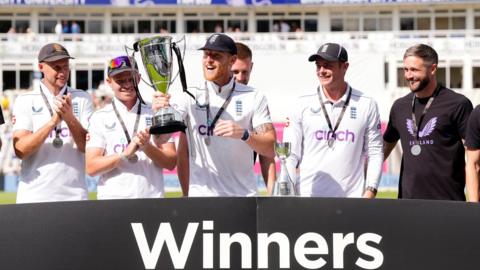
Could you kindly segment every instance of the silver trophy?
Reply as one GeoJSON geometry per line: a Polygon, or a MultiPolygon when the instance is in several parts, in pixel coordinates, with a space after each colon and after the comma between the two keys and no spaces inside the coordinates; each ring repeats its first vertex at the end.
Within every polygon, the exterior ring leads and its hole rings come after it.
{"type": "MultiPolygon", "coordinates": [[[[173,50],[177,56],[182,87],[186,92],[186,81],[182,58],[180,51],[176,43],[172,41],[172,37],[168,36],[155,36],[140,40],[133,45],[135,51],[140,52],[145,70],[148,75],[151,85],[155,90],[166,94],[172,82],[172,74],[173,54],[173,50]]],[[[179,131],[185,131],[186,127],[181,115],[171,107],[161,108],[152,118],[152,125],[150,128],[150,134],[160,134],[171,133],[179,131]]]]}
{"type": "Polygon", "coordinates": [[[281,162],[281,169],[280,174],[275,183],[272,196],[296,196],[295,190],[295,186],[293,181],[288,172],[286,164],[286,160],[290,154],[291,148],[291,142],[286,142],[280,143],[276,142],[275,145],[275,152],[277,156],[281,162]]]}

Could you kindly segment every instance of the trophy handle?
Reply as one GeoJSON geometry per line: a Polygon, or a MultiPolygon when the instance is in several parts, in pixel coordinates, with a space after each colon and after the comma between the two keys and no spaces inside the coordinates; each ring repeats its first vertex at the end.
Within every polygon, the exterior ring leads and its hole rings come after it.
{"type": "MultiPolygon", "coordinates": [[[[139,82],[137,82],[135,75],[131,75],[133,76],[134,87],[137,97],[142,104],[146,104],[140,93],[139,88],[139,82]]],[[[138,68],[136,66],[135,56],[135,52],[138,52],[139,50],[138,43],[140,42],[138,41],[134,43],[133,46],[134,51],[133,51],[131,56],[130,57],[134,60],[132,61],[134,69],[138,70],[138,68]]],[[[128,56],[128,50],[127,52],[128,47],[126,45],[125,48],[128,56]]]]}
{"type": "MultiPolygon", "coordinates": [[[[172,47],[177,57],[177,60],[179,68],[180,78],[183,90],[185,92],[195,100],[195,99],[194,95],[187,90],[187,84],[185,70],[183,63],[183,59],[182,59],[180,50],[176,43],[174,42],[172,42],[172,47]]],[[[134,47],[135,49],[135,45],[134,43],[134,47]]]]}

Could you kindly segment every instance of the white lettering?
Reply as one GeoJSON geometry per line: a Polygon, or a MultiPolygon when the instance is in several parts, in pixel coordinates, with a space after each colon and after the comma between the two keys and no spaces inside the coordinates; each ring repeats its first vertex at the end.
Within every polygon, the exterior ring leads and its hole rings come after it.
{"type": "Polygon", "coordinates": [[[341,233],[334,233],[333,236],[333,267],[336,269],[343,269],[344,267],[344,251],[347,246],[354,243],[355,242],[354,237],[354,233],[349,233],[345,236],[341,233]]]}
{"type": "Polygon", "coordinates": [[[324,255],[328,254],[328,245],[325,239],[321,235],[317,233],[310,232],[304,234],[300,236],[296,242],[294,247],[294,251],[295,257],[298,263],[305,268],[310,269],[317,269],[323,267],[327,262],[321,257],[316,260],[309,260],[305,255],[324,255]],[[307,242],[312,242],[316,243],[317,247],[306,247],[307,242]]]}
{"type": "MultiPolygon", "coordinates": [[[[184,269],[195,238],[199,223],[188,223],[180,248],[176,241],[170,223],[161,223],[152,246],[150,250],[142,223],[130,223],[144,264],[146,269],[155,269],[165,242],[173,265],[175,269],[184,269]]],[[[345,269],[344,263],[345,249],[356,242],[356,249],[362,254],[372,258],[368,260],[361,257],[357,258],[355,264],[362,269],[376,269],[382,266],[384,261],[384,256],[381,250],[368,243],[380,244],[383,236],[373,233],[363,233],[355,240],[355,233],[350,233],[333,233],[332,243],[332,258],[333,269],[345,269]]],[[[323,257],[329,253],[329,245],[322,235],[312,232],[302,234],[296,241],[293,253],[298,264],[307,269],[318,269],[323,267],[328,263],[323,257]]],[[[272,256],[279,258],[279,269],[290,269],[290,241],[287,235],[281,232],[269,233],[257,233],[257,269],[269,269],[269,248],[272,243],[277,243],[279,251],[278,256],[272,256]]],[[[235,233],[219,233],[219,266],[215,268],[226,269],[231,269],[231,244],[239,244],[241,252],[241,269],[252,269],[252,240],[249,235],[241,232],[235,233]]],[[[214,269],[214,245],[214,221],[202,221],[203,260],[202,269],[214,269]]]]}
{"type": "MultiPolygon", "coordinates": [[[[203,268],[206,269],[213,269],[213,257],[214,259],[213,249],[214,241],[213,237],[213,233],[204,233],[203,236],[203,268]]],[[[214,222],[212,221],[203,221],[202,225],[202,229],[205,231],[214,229],[214,222]]]]}
{"type": "Polygon", "coordinates": [[[131,224],[139,250],[146,269],[155,269],[159,257],[164,243],[165,241],[175,269],[183,269],[191,249],[194,238],[199,224],[197,223],[189,223],[180,249],[180,251],[177,246],[170,223],[161,223],[151,250],[149,249],[142,223],[131,223],[131,224]]]}
{"type": "Polygon", "coordinates": [[[371,261],[364,260],[363,258],[358,258],[355,264],[360,267],[366,269],[376,269],[380,267],[383,263],[384,257],[382,252],[376,248],[367,245],[367,242],[373,242],[379,244],[382,238],[383,237],[379,235],[374,233],[364,233],[358,238],[357,243],[357,249],[362,253],[369,256],[373,257],[373,260],[371,261]]]}
{"type": "Polygon", "coordinates": [[[239,243],[241,248],[241,264],[243,269],[248,268],[252,268],[252,242],[250,238],[247,234],[243,233],[227,234],[229,233],[220,233],[220,268],[225,269],[230,269],[230,248],[231,244],[235,243],[239,243]]]}
{"type": "Polygon", "coordinates": [[[259,233],[258,236],[257,246],[258,248],[258,257],[257,255],[258,263],[258,268],[269,268],[269,264],[268,257],[269,259],[268,249],[269,245],[274,242],[278,244],[279,250],[279,261],[280,259],[279,266],[281,268],[290,268],[290,243],[288,238],[285,234],[278,232],[269,235],[265,233],[259,233]]]}

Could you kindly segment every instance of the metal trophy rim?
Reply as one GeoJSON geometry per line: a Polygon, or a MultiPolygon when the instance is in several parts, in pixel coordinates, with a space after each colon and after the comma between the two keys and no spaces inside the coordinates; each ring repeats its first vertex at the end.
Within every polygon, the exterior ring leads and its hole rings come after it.
{"type": "MultiPolygon", "coordinates": [[[[146,65],[155,64],[161,61],[166,69],[164,70],[154,67],[155,71],[161,78],[156,78],[147,70],[145,71],[151,83],[146,82],[146,79],[141,79],[155,91],[167,93],[170,87],[177,77],[180,75],[182,85],[185,90],[186,81],[183,63],[186,45],[184,36],[179,40],[174,40],[174,37],[169,35],[155,35],[157,36],[147,37],[134,43],[132,56],[135,57],[135,53],[139,51],[142,63],[145,69],[146,65]],[[174,76],[171,75],[174,65],[175,54],[177,60],[178,70],[174,76]],[[182,42],[184,48],[183,55],[176,43],[182,42]],[[156,46],[161,47],[161,50],[165,50],[164,54],[154,48],[151,50],[148,48],[156,46]],[[157,51],[160,54],[155,56],[153,60],[149,60],[150,53],[156,54],[157,51]]],[[[152,119],[152,125],[149,129],[149,133],[157,135],[171,133],[179,131],[184,132],[187,127],[181,116],[176,110],[169,106],[155,113],[152,119]]]]}

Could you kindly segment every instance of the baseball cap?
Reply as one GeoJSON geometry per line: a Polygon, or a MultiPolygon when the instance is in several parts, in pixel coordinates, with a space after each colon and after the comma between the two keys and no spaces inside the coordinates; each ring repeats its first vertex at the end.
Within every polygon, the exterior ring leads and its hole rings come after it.
{"type": "Polygon", "coordinates": [[[129,56],[118,56],[118,57],[111,59],[108,65],[108,77],[111,77],[125,71],[136,71],[136,70],[133,64],[134,64],[134,60],[132,58],[131,60],[129,56]]]}
{"type": "Polygon", "coordinates": [[[57,43],[51,43],[44,45],[40,50],[38,57],[38,62],[51,62],[66,58],[73,59],[75,59],[69,55],[69,54],[65,47],[57,43]]]}
{"type": "Polygon", "coordinates": [[[311,63],[312,62],[317,60],[317,58],[321,58],[327,61],[331,61],[331,62],[335,61],[346,62],[348,61],[348,55],[346,49],[342,46],[338,44],[334,43],[324,43],[319,49],[316,54],[311,55],[308,59],[311,63]]]}
{"type": "Polygon", "coordinates": [[[216,51],[227,52],[233,55],[237,55],[237,49],[234,40],[225,34],[215,33],[208,38],[204,46],[198,49],[201,50],[211,50],[216,51]]]}

